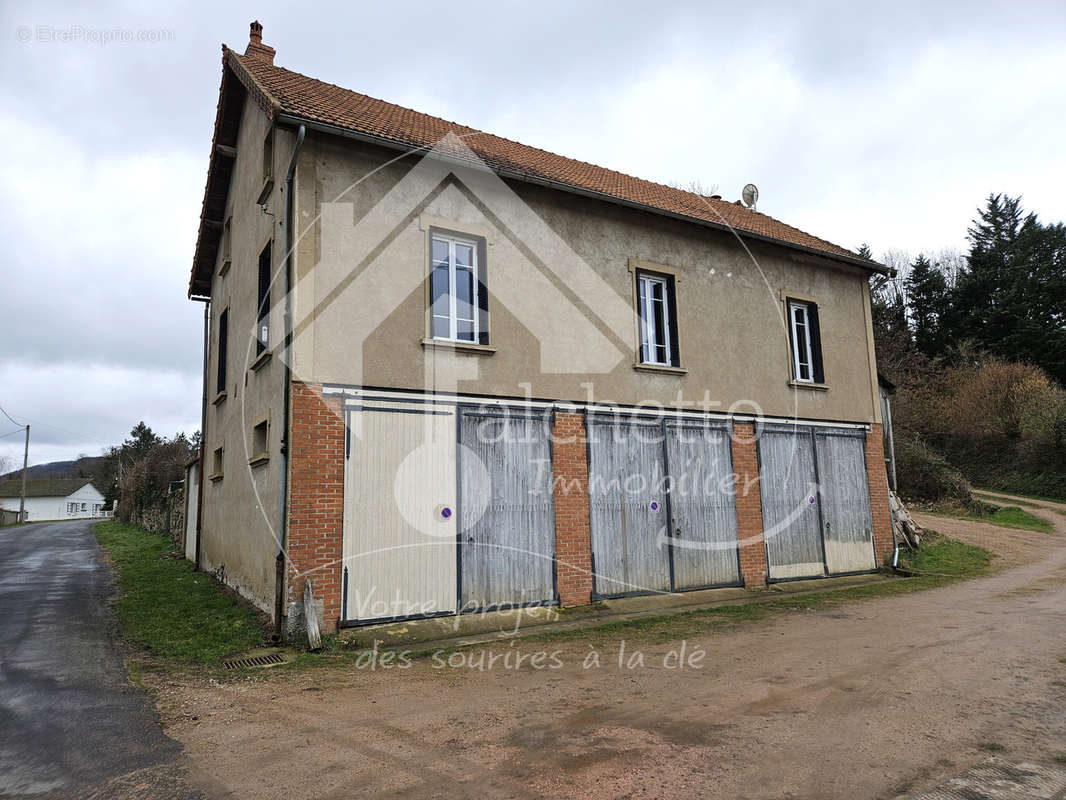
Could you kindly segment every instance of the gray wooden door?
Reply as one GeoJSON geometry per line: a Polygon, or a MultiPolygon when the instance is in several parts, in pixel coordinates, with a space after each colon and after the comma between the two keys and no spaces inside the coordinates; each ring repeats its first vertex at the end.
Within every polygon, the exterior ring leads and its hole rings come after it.
{"type": "Polygon", "coordinates": [[[723,427],[692,423],[666,423],[667,456],[670,485],[669,503],[673,537],[672,544],[675,590],[733,584],[740,582],[738,554],[736,506],[732,482],[731,440],[729,430],[723,427]]]}
{"type": "Polygon", "coordinates": [[[555,598],[555,570],[554,511],[549,417],[466,410],[460,411],[460,481],[459,532],[461,571],[461,611],[489,608],[551,603],[555,598]]]}
{"type": "Polygon", "coordinates": [[[864,437],[863,433],[816,431],[815,440],[827,571],[832,574],[875,570],[876,562],[872,534],[872,521],[866,465],[864,437]]]}
{"type": "Polygon", "coordinates": [[[778,430],[767,428],[759,435],[758,446],[763,523],[770,580],[825,576],[825,567],[817,486],[818,482],[814,441],[809,429],[778,430]]]}
{"type": "Polygon", "coordinates": [[[595,595],[606,596],[654,591],[669,591],[671,587],[671,571],[667,522],[664,452],[661,423],[654,421],[588,416],[590,521],[595,595]]]}

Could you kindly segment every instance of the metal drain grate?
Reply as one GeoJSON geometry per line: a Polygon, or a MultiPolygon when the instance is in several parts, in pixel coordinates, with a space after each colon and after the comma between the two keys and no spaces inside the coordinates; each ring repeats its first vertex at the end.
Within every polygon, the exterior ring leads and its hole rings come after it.
{"type": "Polygon", "coordinates": [[[267,667],[285,663],[283,657],[275,653],[266,655],[224,661],[223,666],[228,669],[267,667]]]}

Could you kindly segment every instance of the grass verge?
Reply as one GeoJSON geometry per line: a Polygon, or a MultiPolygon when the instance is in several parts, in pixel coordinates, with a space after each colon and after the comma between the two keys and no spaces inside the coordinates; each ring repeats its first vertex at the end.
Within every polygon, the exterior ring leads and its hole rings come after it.
{"type": "Polygon", "coordinates": [[[93,526],[96,537],[116,568],[120,593],[113,603],[123,637],[133,645],[161,658],[177,662],[218,666],[224,656],[263,644],[265,631],[261,616],[243,600],[204,573],[197,572],[170,540],[131,525],[110,521],[93,526]]]}
{"type": "Polygon", "coordinates": [[[992,490],[976,489],[972,492],[982,499],[996,503],[1009,503],[1028,508],[1036,508],[1047,511],[1051,511],[1060,515],[1066,516],[1066,507],[1061,500],[1041,497],[1029,497],[1028,500],[1017,499],[1021,496],[1005,496],[992,490]],[[1042,501],[1058,504],[1059,507],[1049,507],[1036,502],[1029,501],[1042,501]]]}
{"type": "Polygon", "coordinates": [[[976,500],[969,505],[953,504],[942,504],[929,507],[915,507],[913,511],[932,515],[987,523],[1001,527],[1045,533],[1052,533],[1054,528],[1051,523],[1030,513],[1017,505],[997,505],[976,500]]]}

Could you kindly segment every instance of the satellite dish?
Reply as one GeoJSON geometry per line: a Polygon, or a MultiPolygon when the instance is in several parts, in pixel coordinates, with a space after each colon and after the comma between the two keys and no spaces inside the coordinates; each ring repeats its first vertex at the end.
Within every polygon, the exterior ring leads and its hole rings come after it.
{"type": "Polygon", "coordinates": [[[745,185],[742,191],[742,198],[744,205],[751,209],[755,209],[759,194],[758,189],[754,184],[750,183],[745,185]]]}

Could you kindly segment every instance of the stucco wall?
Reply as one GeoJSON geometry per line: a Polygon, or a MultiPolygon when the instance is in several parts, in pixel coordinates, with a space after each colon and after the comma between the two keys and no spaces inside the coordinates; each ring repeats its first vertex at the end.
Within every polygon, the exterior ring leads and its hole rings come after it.
{"type": "MultiPolygon", "coordinates": [[[[281,186],[294,138],[284,131],[275,131],[273,169],[275,185],[264,213],[256,202],[263,185],[263,143],[269,129],[268,119],[251,99],[245,105],[237,147],[237,157],[227,205],[227,216],[231,216],[230,268],[224,276],[219,272],[227,250],[223,244],[212,282],[211,343],[208,371],[208,396],[203,517],[200,566],[216,573],[259,607],[270,610],[274,602],[276,535],[279,527],[280,453],[283,371],[282,358],[274,357],[253,370],[256,355],[254,333],[256,320],[259,254],[273,236],[273,270],[282,263],[284,202],[281,186]],[[218,358],[218,322],[221,312],[228,308],[228,361],[225,399],[214,403],[218,358]],[[252,427],[264,416],[269,416],[269,460],[252,466],[252,427]],[[212,480],[214,449],[224,446],[224,465],[221,479],[212,480]]],[[[281,327],[280,312],[271,316],[271,350],[279,343],[281,327]]],[[[275,275],[272,300],[282,297],[282,277],[275,275]]]]}
{"type": "Polygon", "coordinates": [[[730,234],[529,184],[505,183],[489,175],[465,172],[461,183],[441,184],[442,175],[410,158],[384,167],[397,154],[350,141],[309,135],[298,166],[300,225],[307,228],[298,250],[296,373],[300,380],[396,388],[444,390],[553,399],[644,404],[681,405],[708,402],[710,410],[758,411],[767,415],[865,422],[879,421],[866,273],[856,269],[770,245],[742,244],[730,234]],[[435,225],[486,238],[492,353],[462,353],[425,347],[429,229],[435,225]],[[646,261],[675,276],[682,373],[635,370],[637,344],[632,265],[646,261]],[[827,390],[790,386],[790,365],[783,296],[813,299],[819,308],[827,390]]]}

